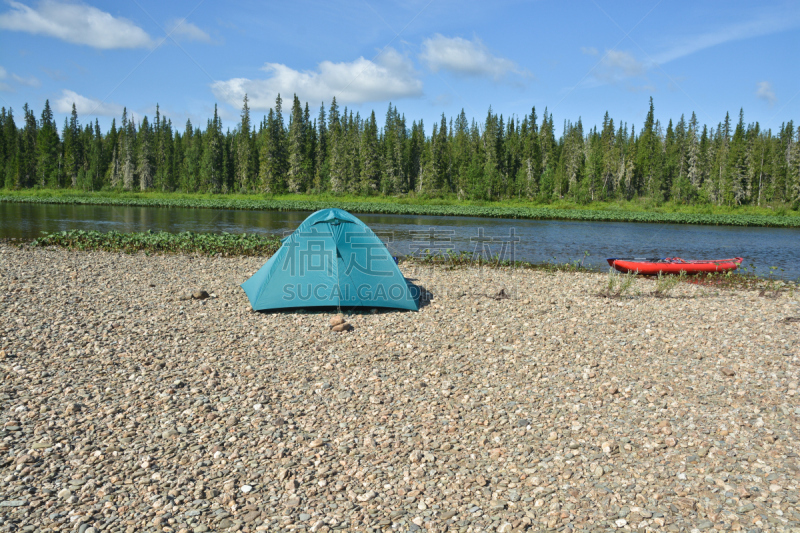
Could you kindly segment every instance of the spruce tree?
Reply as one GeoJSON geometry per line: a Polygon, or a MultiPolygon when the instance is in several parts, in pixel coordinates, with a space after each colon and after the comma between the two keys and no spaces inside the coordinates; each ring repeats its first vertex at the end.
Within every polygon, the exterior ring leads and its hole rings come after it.
{"type": "Polygon", "coordinates": [[[53,114],[49,104],[49,100],[46,100],[39,124],[39,129],[36,142],[37,148],[37,181],[42,187],[59,188],[58,158],[60,149],[59,145],[60,141],[57,130],[56,124],[53,118],[53,114]]]}
{"type": "Polygon", "coordinates": [[[305,159],[307,155],[306,146],[306,126],[300,102],[295,93],[293,100],[288,136],[287,186],[288,190],[293,193],[303,192],[307,186],[309,181],[309,177],[306,173],[308,169],[305,163],[305,159]]]}
{"type": "Polygon", "coordinates": [[[373,194],[378,191],[380,182],[381,170],[378,142],[378,136],[376,118],[373,111],[364,125],[360,140],[360,184],[359,188],[361,193],[366,194],[373,194]]]}
{"type": "Polygon", "coordinates": [[[147,116],[144,116],[139,128],[138,145],[136,163],[136,170],[138,177],[140,190],[144,191],[153,187],[154,172],[152,139],[153,134],[148,121],[147,116]]]}
{"type": "Polygon", "coordinates": [[[36,119],[33,112],[26,103],[23,107],[25,125],[21,133],[21,138],[19,146],[20,154],[19,159],[20,183],[20,187],[33,187],[36,183],[37,173],[37,147],[38,127],[36,119]]]}
{"type": "Polygon", "coordinates": [[[251,134],[251,130],[250,111],[248,103],[248,97],[246,93],[243,100],[243,105],[241,115],[241,119],[237,133],[236,146],[235,180],[240,191],[248,191],[252,186],[254,161],[252,155],[253,150],[251,134]]]}
{"type": "Polygon", "coordinates": [[[317,128],[317,141],[316,152],[314,162],[314,189],[318,192],[327,189],[329,182],[329,139],[326,115],[324,103],[321,103],[319,114],[316,124],[317,128]]]}

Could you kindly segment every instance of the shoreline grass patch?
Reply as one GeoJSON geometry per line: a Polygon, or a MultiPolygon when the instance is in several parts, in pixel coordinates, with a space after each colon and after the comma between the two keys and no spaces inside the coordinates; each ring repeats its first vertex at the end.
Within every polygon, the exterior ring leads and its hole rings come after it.
{"type": "Polygon", "coordinates": [[[133,253],[141,252],[159,254],[193,254],[231,256],[271,256],[280,248],[281,242],[277,237],[252,234],[221,234],[184,232],[176,234],[165,232],[143,232],[131,233],[73,230],[45,234],[29,243],[33,247],[58,246],[75,250],[89,251],[100,250],[112,252],[133,253]]]}

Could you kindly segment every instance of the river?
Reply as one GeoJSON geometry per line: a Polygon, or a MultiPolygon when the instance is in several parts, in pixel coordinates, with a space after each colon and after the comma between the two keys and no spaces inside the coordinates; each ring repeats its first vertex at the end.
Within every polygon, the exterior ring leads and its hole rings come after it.
{"type": "MultiPolygon", "coordinates": [[[[800,280],[800,228],[766,228],[611,222],[555,221],[403,215],[355,214],[384,240],[394,255],[407,255],[421,249],[467,251],[471,253],[502,254],[507,258],[538,263],[583,261],[584,265],[603,270],[607,268],[606,257],[681,257],[685,259],[744,257],[743,267],[759,275],[794,280],[800,280]]],[[[0,202],[0,238],[35,238],[42,233],[74,229],[129,232],[141,231],[259,233],[283,235],[295,229],[310,213],[297,211],[262,211],[10,203],[0,202]]]]}

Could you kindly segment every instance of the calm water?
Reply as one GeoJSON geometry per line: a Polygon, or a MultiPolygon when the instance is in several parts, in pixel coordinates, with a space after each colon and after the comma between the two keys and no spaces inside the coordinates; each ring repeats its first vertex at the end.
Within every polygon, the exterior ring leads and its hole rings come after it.
{"type": "MultiPolygon", "coordinates": [[[[800,229],[746,228],[719,226],[601,222],[546,221],[398,215],[355,214],[382,237],[394,255],[408,255],[419,249],[448,249],[513,254],[517,260],[536,262],[581,260],[589,252],[584,264],[605,269],[607,257],[656,257],[679,256],[685,259],[745,257],[744,266],[766,275],[772,266],[779,267],[774,276],[794,280],[800,279],[800,229]]],[[[282,235],[293,230],[308,216],[308,212],[292,212],[64,205],[0,203],[0,238],[33,238],[47,232],[75,229],[130,232],[138,231],[260,233],[282,235]]]]}

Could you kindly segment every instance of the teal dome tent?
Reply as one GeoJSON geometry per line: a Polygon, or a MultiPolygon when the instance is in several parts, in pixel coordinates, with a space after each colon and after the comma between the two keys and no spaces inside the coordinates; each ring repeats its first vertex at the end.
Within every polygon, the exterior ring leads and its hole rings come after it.
{"type": "Polygon", "coordinates": [[[379,307],[418,310],[418,292],[414,286],[407,283],[383,242],[360,219],[341,209],[325,209],[313,213],[290,235],[282,239],[282,246],[251,278],[241,285],[247,295],[254,310],[313,307],[379,307]]]}

